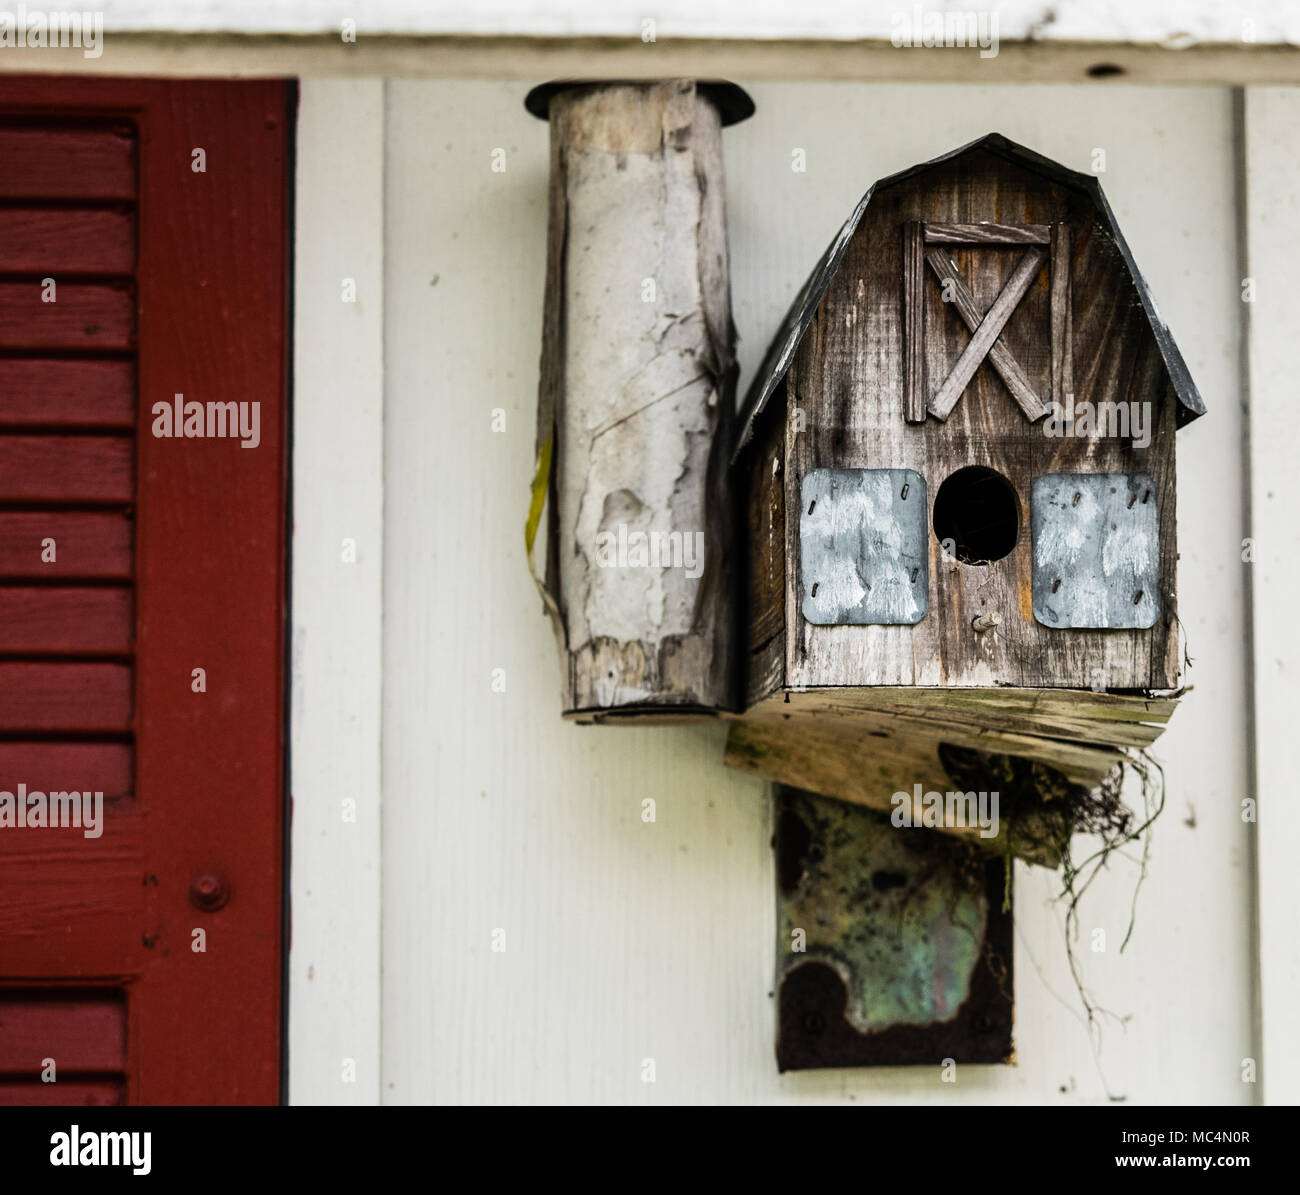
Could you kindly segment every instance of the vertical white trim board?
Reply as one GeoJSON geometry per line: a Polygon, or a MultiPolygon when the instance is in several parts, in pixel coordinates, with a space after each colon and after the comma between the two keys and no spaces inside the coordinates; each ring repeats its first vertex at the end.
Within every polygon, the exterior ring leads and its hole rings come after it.
{"type": "Polygon", "coordinates": [[[1300,91],[1251,88],[1245,92],[1245,146],[1247,275],[1254,283],[1254,299],[1249,308],[1250,537],[1253,542],[1252,593],[1256,792],[1243,795],[1258,799],[1257,843],[1262,1093],[1266,1104],[1300,1104],[1300,1022],[1295,1008],[1300,985],[1300,909],[1295,851],[1300,839],[1300,806],[1295,793],[1295,716],[1300,704],[1300,647],[1296,627],[1297,595],[1300,591],[1300,477],[1294,452],[1300,443],[1300,412],[1294,360],[1297,272],[1300,268],[1300,161],[1296,154],[1296,129],[1300,119],[1300,91]]]}
{"type": "Polygon", "coordinates": [[[304,80],[301,85],[297,145],[295,232],[291,720],[291,937],[289,961],[289,1100],[294,1103],[374,1105],[380,1096],[380,954],[381,678],[383,547],[383,286],[384,82],[380,80],[304,80]]]}

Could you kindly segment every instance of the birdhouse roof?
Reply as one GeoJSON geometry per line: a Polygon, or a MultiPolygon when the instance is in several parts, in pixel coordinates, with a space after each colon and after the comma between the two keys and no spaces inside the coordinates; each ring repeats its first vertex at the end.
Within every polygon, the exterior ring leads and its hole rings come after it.
{"type": "Polygon", "coordinates": [[[1137,292],[1179,403],[1178,427],[1206,413],[1203,399],[1141,273],[1096,177],[1069,169],[995,132],[933,159],[876,181],[865,193],[800,290],[767,351],[742,405],[739,434],[733,459],[740,454],[752,436],[756,422],[785,375],[808,328],[875,193],[974,150],[981,148],[1089,196],[1120,252],[1137,292]]]}

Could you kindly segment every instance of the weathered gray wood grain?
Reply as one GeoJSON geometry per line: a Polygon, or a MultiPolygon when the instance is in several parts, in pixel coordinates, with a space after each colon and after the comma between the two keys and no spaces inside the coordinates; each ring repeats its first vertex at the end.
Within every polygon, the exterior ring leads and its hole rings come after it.
{"type": "Polygon", "coordinates": [[[909,221],[904,224],[904,331],[906,420],[910,423],[924,423],[927,404],[924,338],[924,287],[925,281],[923,224],[919,221],[909,221]]]}
{"type": "MultiPolygon", "coordinates": [[[[1020,408],[1029,419],[1035,420],[1047,414],[1048,409],[1034,392],[1018,362],[999,336],[989,349],[987,358],[996,370],[1020,408]]],[[[952,295],[952,305],[972,333],[979,327],[982,315],[970,291],[943,250],[931,249],[926,254],[926,261],[942,285],[946,283],[952,295]]]]}
{"type": "Polygon", "coordinates": [[[1058,223],[1052,227],[1050,277],[1051,293],[1050,311],[1051,327],[1051,398],[1059,410],[1072,409],[1074,388],[1071,283],[1071,238],[1068,224],[1058,223]]]}
{"type": "Polygon", "coordinates": [[[552,161],[550,235],[540,403],[542,419],[556,428],[549,572],[565,630],[565,712],[582,720],[642,713],[709,714],[736,704],[731,574],[735,549],[726,468],[734,410],[734,355],[728,283],[720,116],[689,79],[659,83],[602,85],[564,90],[551,99],[552,161]]]}
{"type": "Polygon", "coordinates": [[[971,379],[1000,335],[1003,328],[1046,259],[1046,253],[1032,248],[1020,258],[1010,277],[973,332],[970,339],[928,406],[928,412],[941,420],[946,420],[971,379]]]}
{"type": "MultiPolygon", "coordinates": [[[[774,448],[784,442],[786,598],[785,686],[1005,686],[1075,690],[1171,690],[1180,685],[1180,638],[1177,626],[1174,439],[1176,407],[1160,350],[1121,253],[1088,194],[979,148],[874,193],[784,378],[789,401],[766,409],[755,434],[774,448]],[[1070,230],[1073,386],[1077,401],[1150,403],[1150,443],[1107,436],[1049,438],[1043,423],[1029,423],[992,364],[976,370],[946,422],[907,423],[904,311],[904,226],[910,221],[978,222],[994,218],[1004,223],[1066,224],[1070,230]],[[797,516],[800,478],[815,468],[911,468],[926,478],[931,503],[945,478],[966,465],[982,465],[1006,476],[1018,496],[1019,538],[1011,554],[988,565],[965,565],[948,556],[931,534],[929,614],[914,627],[810,625],[802,618],[797,516]],[[1042,627],[1033,618],[1029,511],[1032,480],[1043,473],[1076,472],[1150,474],[1159,506],[1161,617],[1149,630],[1066,631],[1042,627]],[[999,626],[978,636],[970,627],[975,616],[999,615],[999,626]]],[[[1036,395],[1053,393],[1050,277],[1041,271],[999,334],[1036,395]]],[[[970,337],[958,313],[933,284],[924,288],[925,368],[930,378],[945,378],[970,337]]],[[[1015,248],[944,246],[975,302],[987,305],[1003,290],[1019,254],[1015,248]]]]}
{"type": "Polygon", "coordinates": [[[1031,244],[1047,245],[1050,241],[1050,226],[1041,224],[1030,224],[1016,225],[991,222],[968,223],[924,222],[924,239],[926,244],[1004,245],[1031,244]]]}

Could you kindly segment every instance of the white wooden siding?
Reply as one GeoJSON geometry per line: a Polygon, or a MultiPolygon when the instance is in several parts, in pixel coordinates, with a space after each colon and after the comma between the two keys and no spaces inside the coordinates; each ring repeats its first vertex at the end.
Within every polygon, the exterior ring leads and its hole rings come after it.
{"type": "Polygon", "coordinates": [[[740,9],[733,0],[587,0],[339,0],[99,0],[104,26],[102,51],[87,59],[80,46],[0,53],[0,70],[131,74],[404,77],[542,80],[554,78],[711,77],[777,80],[853,80],[991,83],[1089,81],[1100,66],[1107,74],[1089,87],[1108,90],[1118,80],[1151,84],[1295,84],[1300,81],[1300,12],[1291,0],[1254,0],[1247,8],[1214,0],[1003,0],[991,8],[956,3],[872,4],[848,0],[793,5],[786,0],[750,0],[740,9]],[[907,44],[918,10],[930,21],[941,15],[978,22],[979,47],[925,48],[907,44]]]}
{"type": "Polygon", "coordinates": [[[782,84],[753,86],[758,117],[725,133],[734,301],[746,381],[793,293],[870,181],[994,129],[1081,170],[1105,150],[1104,187],[1211,409],[1179,438],[1181,601],[1197,686],[1155,752],[1168,765],[1169,808],[1159,825],[1132,944],[1119,956],[1136,867],[1117,860],[1083,911],[1083,967],[1094,995],[1128,1024],[1107,1023],[1096,1060],[1066,971],[1053,875],[1020,870],[1017,909],[1017,1067],[962,1068],[955,1088],[927,1069],[776,1074],[772,1052],[773,885],[766,786],[721,767],[722,728],[585,729],[560,723],[558,661],[523,559],[523,527],[531,468],[545,244],[546,129],[523,113],[521,84],[389,82],[385,204],[385,544],[383,668],[383,1099],[392,1102],[828,1102],[1104,1102],[1108,1091],[1135,1103],[1252,1102],[1258,1090],[1241,1079],[1241,1059],[1254,1056],[1253,832],[1238,816],[1247,776],[1245,601],[1240,553],[1244,487],[1239,379],[1239,287],[1231,93],[1215,89],[976,88],[782,84]],[[1091,929],[1106,929],[1107,952],[1090,952],[1091,929]],[[805,150],[808,173],[791,172],[793,149],[805,150]],[[656,823],[640,821],[644,799],[657,801],[656,823]],[[655,1059],[655,1082],[642,1082],[643,1059],[655,1059]],[[490,169],[496,148],[506,150],[506,171],[490,169]],[[495,408],[506,412],[506,432],[491,430],[495,408]],[[505,952],[492,951],[494,930],[505,930],[505,952]],[[496,668],[504,669],[505,692],[491,690],[496,668]]]}
{"type": "MultiPolygon", "coordinates": [[[[570,36],[641,37],[643,21],[652,17],[660,36],[766,39],[891,39],[899,10],[911,15],[907,6],[865,5],[856,0],[826,0],[816,5],[791,6],[784,0],[750,0],[741,16],[728,0],[658,0],[651,11],[637,0],[606,0],[599,4],[576,5],[570,0],[481,0],[470,6],[459,0],[225,0],[208,0],[181,8],[174,0],[99,0],[110,30],[307,34],[339,31],[343,20],[354,20],[360,33],[488,35],[545,37],[570,36]]],[[[1300,39],[1300,18],[1287,0],[1259,0],[1243,13],[1219,0],[1127,0],[1122,4],[1099,5],[1089,0],[1005,0],[995,9],[1003,36],[1047,40],[1148,42],[1185,47],[1201,42],[1232,43],[1247,37],[1243,19],[1251,19],[1250,36],[1257,43],[1300,39]]],[[[960,10],[953,4],[933,7],[960,10]]]]}
{"type": "Polygon", "coordinates": [[[1254,563],[1241,566],[1251,574],[1255,678],[1254,707],[1257,748],[1255,788],[1242,794],[1258,798],[1260,996],[1262,1008],[1262,1077],[1267,1103],[1300,1104],[1300,1018],[1295,1014],[1300,985],[1300,892],[1293,849],[1300,840],[1300,806],[1293,789],[1297,714],[1300,710],[1300,634],[1297,630],[1297,596],[1300,592],[1300,475],[1295,460],[1300,438],[1300,408],[1294,359],[1298,295],[1295,272],[1300,261],[1300,161],[1296,153],[1296,132],[1300,118],[1300,92],[1252,89],[1246,92],[1244,146],[1248,258],[1244,273],[1254,281],[1255,301],[1249,305],[1251,345],[1249,354],[1251,518],[1247,533],[1252,540],[1254,563]]]}

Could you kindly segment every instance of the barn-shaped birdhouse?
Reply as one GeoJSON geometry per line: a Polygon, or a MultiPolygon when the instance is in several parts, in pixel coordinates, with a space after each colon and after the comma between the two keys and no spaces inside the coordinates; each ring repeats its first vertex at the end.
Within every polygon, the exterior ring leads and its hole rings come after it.
{"type": "MultiPolygon", "coordinates": [[[[897,791],[986,788],[979,773],[1001,778],[1002,799],[1021,791],[1021,822],[1038,817],[1055,791],[1094,791],[1129,749],[1157,738],[1178,697],[1182,660],[1176,597],[1175,432],[1205,408],[1095,178],[1066,169],[996,134],[991,136],[879,182],[862,199],[808,279],[774,340],[743,408],[732,470],[740,506],[747,514],[746,713],[730,734],[728,762],[802,788],[887,809],[897,791]]],[[[1032,835],[1013,849],[1040,862],[1055,862],[1051,835],[1032,835]]]]}

